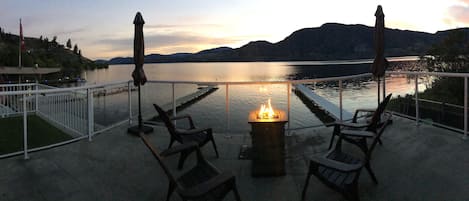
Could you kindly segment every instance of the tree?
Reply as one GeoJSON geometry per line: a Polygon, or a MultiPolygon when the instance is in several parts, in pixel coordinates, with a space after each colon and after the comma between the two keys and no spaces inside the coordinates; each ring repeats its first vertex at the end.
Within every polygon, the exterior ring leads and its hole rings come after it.
{"type": "Polygon", "coordinates": [[[428,56],[421,57],[426,63],[429,71],[448,72],[468,72],[469,70],[468,63],[469,65],[469,31],[461,29],[450,32],[440,43],[433,45],[427,53],[428,56]]]}
{"type": "Polygon", "coordinates": [[[77,54],[78,54],[78,48],[77,44],[75,44],[73,50],[74,53],[77,54]]]}
{"type": "Polygon", "coordinates": [[[73,48],[72,47],[71,39],[68,39],[66,45],[67,48],[69,49],[73,48]]]}
{"type": "Polygon", "coordinates": [[[82,59],[82,55],[81,50],[82,49],[78,50],[78,54],[79,62],[82,63],[83,63],[82,59]]]}
{"type": "MultiPolygon", "coordinates": [[[[419,59],[425,63],[427,68],[430,71],[445,72],[469,72],[469,30],[460,29],[451,32],[440,42],[432,46],[426,54],[430,56],[424,56],[419,59]]],[[[430,87],[426,89],[423,93],[419,95],[421,98],[440,101],[455,104],[463,105],[464,95],[464,84],[463,79],[450,77],[437,77],[432,83],[430,87]]]]}
{"type": "Polygon", "coordinates": [[[53,38],[51,42],[53,43],[57,43],[57,36],[53,36],[53,38]]]}

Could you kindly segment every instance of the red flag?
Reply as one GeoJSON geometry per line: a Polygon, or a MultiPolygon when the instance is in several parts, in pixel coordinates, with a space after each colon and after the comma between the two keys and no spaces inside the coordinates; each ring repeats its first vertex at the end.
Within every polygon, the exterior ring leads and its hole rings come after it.
{"type": "Polygon", "coordinates": [[[23,30],[21,20],[20,18],[20,42],[21,50],[23,51],[25,50],[25,46],[23,34],[23,30]]]}

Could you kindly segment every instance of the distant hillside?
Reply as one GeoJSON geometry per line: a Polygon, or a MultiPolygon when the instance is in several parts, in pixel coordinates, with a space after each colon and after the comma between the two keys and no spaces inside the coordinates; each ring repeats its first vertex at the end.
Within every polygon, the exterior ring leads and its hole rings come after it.
{"type": "MultiPolygon", "coordinates": [[[[195,62],[218,61],[287,61],[310,60],[331,60],[354,59],[368,59],[374,57],[373,42],[373,27],[362,25],[348,25],[333,23],[328,23],[316,28],[306,28],[294,32],[283,40],[277,43],[272,43],[265,41],[253,41],[237,49],[223,47],[201,51],[193,54],[187,53],[167,55],[153,54],[145,56],[145,62],[149,63],[170,62],[195,62]]],[[[432,34],[428,33],[394,29],[385,29],[385,54],[388,56],[399,56],[422,55],[435,43],[439,41],[449,32],[454,30],[443,31],[432,34]]],[[[128,57],[124,58],[120,57],[109,60],[109,64],[128,64],[133,63],[132,58],[128,57]]]]}
{"type": "MultiPolygon", "coordinates": [[[[74,50],[66,48],[65,46],[47,38],[35,38],[25,37],[25,50],[22,54],[22,66],[27,67],[34,67],[36,64],[40,67],[61,67],[63,76],[68,76],[79,75],[80,71],[86,69],[105,68],[109,65],[97,63],[81,55],[81,50],[74,50]]],[[[0,66],[18,66],[19,40],[19,36],[13,34],[5,33],[0,29],[0,66]]]]}

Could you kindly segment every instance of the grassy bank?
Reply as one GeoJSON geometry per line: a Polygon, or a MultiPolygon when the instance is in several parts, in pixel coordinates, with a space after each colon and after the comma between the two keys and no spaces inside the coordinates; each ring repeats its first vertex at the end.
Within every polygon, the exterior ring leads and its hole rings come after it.
{"type": "MultiPolygon", "coordinates": [[[[64,141],[72,139],[70,136],[56,128],[37,116],[31,114],[28,118],[28,148],[32,148],[39,147],[64,141]]],[[[3,154],[19,151],[23,149],[23,117],[13,117],[11,118],[6,118],[0,119],[0,155],[3,154]]]]}

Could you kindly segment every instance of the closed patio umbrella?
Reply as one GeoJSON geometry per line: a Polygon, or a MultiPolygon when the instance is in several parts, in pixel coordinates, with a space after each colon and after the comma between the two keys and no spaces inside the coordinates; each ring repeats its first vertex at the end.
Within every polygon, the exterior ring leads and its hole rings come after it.
{"type": "Polygon", "coordinates": [[[144,61],[144,42],[143,29],[144,21],[142,16],[140,12],[137,12],[133,22],[135,27],[134,40],[134,58],[135,68],[133,72],[132,71],[132,76],[134,81],[134,85],[138,87],[138,125],[133,127],[128,128],[128,132],[132,134],[139,135],[140,132],[149,133],[153,131],[153,127],[143,126],[141,111],[141,85],[145,84],[147,80],[143,69],[144,61]]]}
{"type": "Polygon", "coordinates": [[[143,26],[145,22],[144,21],[142,16],[140,12],[138,12],[135,17],[134,22],[133,22],[135,26],[134,39],[134,55],[133,59],[135,64],[135,68],[132,74],[135,86],[144,85],[147,80],[143,69],[144,59],[144,45],[143,26]]]}
{"type": "MultiPolygon", "coordinates": [[[[387,60],[384,55],[384,33],[385,29],[384,20],[384,15],[381,4],[380,6],[379,4],[375,13],[376,20],[374,30],[374,41],[375,57],[372,66],[371,70],[374,77],[378,78],[378,105],[380,101],[380,77],[384,76],[386,70],[388,66],[389,65],[387,60]]],[[[383,98],[385,95],[385,89],[383,89],[383,98]]]]}

